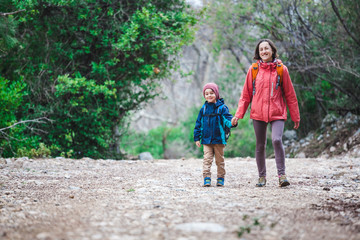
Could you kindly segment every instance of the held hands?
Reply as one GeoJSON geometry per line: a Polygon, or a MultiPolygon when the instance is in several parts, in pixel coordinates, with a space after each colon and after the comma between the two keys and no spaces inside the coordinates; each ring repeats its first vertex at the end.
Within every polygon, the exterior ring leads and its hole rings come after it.
{"type": "Polygon", "coordinates": [[[232,126],[236,126],[238,123],[238,118],[237,117],[233,117],[231,121],[232,126]]]}
{"type": "Polygon", "coordinates": [[[197,147],[201,147],[200,141],[196,141],[195,143],[197,147]]]}
{"type": "Polygon", "coordinates": [[[300,122],[294,122],[294,129],[298,129],[300,124],[300,122]]]}

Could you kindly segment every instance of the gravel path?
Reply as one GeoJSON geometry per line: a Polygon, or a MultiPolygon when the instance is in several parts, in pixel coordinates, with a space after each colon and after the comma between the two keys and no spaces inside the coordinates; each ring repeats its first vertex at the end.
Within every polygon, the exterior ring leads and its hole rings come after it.
{"type": "MultiPolygon", "coordinates": [[[[286,188],[278,188],[274,159],[267,160],[268,176],[268,185],[264,188],[255,188],[257,173],[255,160],[251,158],[226,159],[226,170],[225,187],[216,187],[202,188],[202,159],[135,161],[48,159],[0,159],[0,239],[114,239],[176,239],[180,240],[211,239],[285,239],[360,239],[360,159],[342,158],[326,159],[287,159],[287,172],[291,185],[286,188]]],[[[211,172],[217,173],[214,165],[211,172]]]]}

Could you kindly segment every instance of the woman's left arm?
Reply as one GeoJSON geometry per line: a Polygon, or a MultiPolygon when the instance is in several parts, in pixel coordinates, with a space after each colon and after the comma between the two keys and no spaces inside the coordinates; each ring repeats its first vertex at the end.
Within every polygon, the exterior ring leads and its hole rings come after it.
{"type": "Polygon", "coordinates": [[[300,115],[296,93],[291,80],[287,67],[284,64],[283,69],[283,80],[282,85],[284,92],[285,97],[290,113],[290,115],[292,120],[295,124],[294,128],[296,129],[299,127],[300,119],[300,115]]]}

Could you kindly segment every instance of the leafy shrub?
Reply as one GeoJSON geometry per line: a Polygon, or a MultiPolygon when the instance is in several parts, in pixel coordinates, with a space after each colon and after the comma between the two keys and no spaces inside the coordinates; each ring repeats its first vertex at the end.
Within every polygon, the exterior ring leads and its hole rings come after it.
{"type": "Polygon", "coordinates": [[[50,156],[51,155],[51,151],[44,143],[40,143],[38,148],[37,149],[33,148],[29,149],[24,147],[17,150],[17,156],[20,157],[26,157],[24,156],[31,158],[45,158],[50,156]]]}
{"type": "Polygon", "coordinates": [[[168,151],[173,148],[170,146],[174,146],[178,147],[181,146],[181,141],[183,134],[180,127],[170,127],[165,125],[152,129],[147,132],[142,132],[138,133],[131,131],[125,136],[121,139],[121,148],[129,154],[133,155],[137,155],[143,152],[150,152],[154,158],[160,159],[164,158],[166,159],[170,158],[174,155],[168,151]]]}

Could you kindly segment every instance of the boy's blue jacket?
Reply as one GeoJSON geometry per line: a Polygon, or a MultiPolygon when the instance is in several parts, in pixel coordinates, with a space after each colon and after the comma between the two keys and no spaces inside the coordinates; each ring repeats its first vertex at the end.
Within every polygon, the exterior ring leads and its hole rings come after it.
{"type": "Polygon", "coordinates": [[[216,103],[209,103],[206,101],[200,110],[196,122],[194,130],[194,142],[201,140],[201,144],[226,144],[225,135],[224,129],[221,126],[220,116],[223,118],[223,123],[230,128],[232,127],[231,122],[232,116],[229,112],[228,107],[224,104],[224,100],[219,98],[216,103]],[[221,116],[215,115],[218,113],[217,109],[220,107],[220,112],[221,116]],[[208,116],[213,113],[214,115],[208,116]],[[205,115],[204,112],[204,107],[205,109],[205,115]]]}

